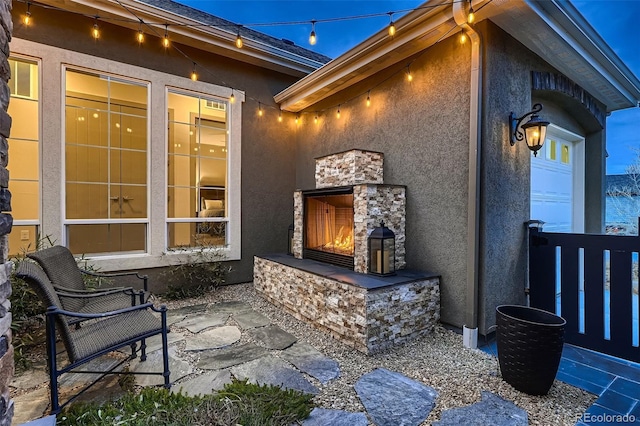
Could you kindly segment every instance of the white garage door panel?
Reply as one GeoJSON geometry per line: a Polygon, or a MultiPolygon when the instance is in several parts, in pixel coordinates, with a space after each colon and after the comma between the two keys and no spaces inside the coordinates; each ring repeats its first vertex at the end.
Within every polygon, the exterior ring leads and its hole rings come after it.
{"type": "Polygon", "coordinates": [[[579,182],[582,168],[579,162],[582,161],[582,157],[576,154],[576,148],[581,141],[573,142],[567,139],[564,131],[555,127],[550,126],[545,143],[537,157],[531,156],[531,212],[530,218],[545,221],[544,230],[550,232],[582,232],[582,221],[576,219],[583,211],[583,195],[574,193],[583,189],[583,183],[579,182]]]}

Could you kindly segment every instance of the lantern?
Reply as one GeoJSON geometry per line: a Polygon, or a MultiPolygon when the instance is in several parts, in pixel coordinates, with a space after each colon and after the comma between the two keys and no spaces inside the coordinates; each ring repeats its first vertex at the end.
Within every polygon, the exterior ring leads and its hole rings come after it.
{"type": "Polygon", "coordinates": [[[287,254],[289,255],[293,255],[293,242],[294,230],[294,226],[292,223],[288,228],[288,241],[287,254]]]}
{"type": "Polygon", "coordinates": [[[369,273],[383,276],[395,274],[395,233],[385,226],[383,221],[381,221],[380,227],[375,228],[371,233],[368,240],[369,254],[369,273]]]}

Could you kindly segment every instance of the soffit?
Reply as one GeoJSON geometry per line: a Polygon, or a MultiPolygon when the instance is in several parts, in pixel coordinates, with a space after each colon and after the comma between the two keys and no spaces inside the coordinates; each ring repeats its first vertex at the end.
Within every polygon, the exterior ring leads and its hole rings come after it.
{"type": "MultiPolygon", "coordinates": [[[[236,30],[219,28],[210,26],[186,27],[176,25],[197,25],[203,22],[136,0],[120,0],[117,4],[109,0],[41,0],[38,2],[72,12],[80,13],[91,16],[97,14],[108,22],[137,31],[139,27],[138,23],[123,21],[110,21],[105,18],[126,19],[136,19],[131,12],[144,21],[169,23],[170,39],[174,42],[203,50],[237,60],[280,72],[297,77],[301,77],[323,65],[324,61],[306,57],[270,44],[264,40],[244,38],[244,47],[238,50],[235,46],[236,30]]],[[[156,36],[162,36],[164,30],[158,27],[156,36]]],[[[143,27],[144,32],[154,35],[150,30],[143,27]]]]}
{"type": "MultiPolygon", "coordinates": [[[[586,90],[597,99],[606,105],[608,111],[634,107],[640,102],[640,82],[569,2],[557,0],[473,0],[477,20],[490,19],[517,40],[586,90]]],[[[274,97],[284,111],[298,112],[420,51],[429,47],[444,37],[455,34],[451,3],[432,9],[417,9],[396,22],[397,34],[392,40],[384,29],[365,41],[297,82],[274,97]]],[[[431,0],[421,5],[438,4],[436,0],[431,0]]]]}

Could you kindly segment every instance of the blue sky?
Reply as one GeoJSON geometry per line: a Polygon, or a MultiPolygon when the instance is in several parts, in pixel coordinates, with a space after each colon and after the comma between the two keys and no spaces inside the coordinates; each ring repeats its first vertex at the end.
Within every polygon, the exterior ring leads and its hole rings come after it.
{"type": "MultiPolygon", "coordinates": [[[[317,44],[311,47],[308,42],[311,24],[291,25],[257,26],[250,27],[276,37],[289,39],[300,45],[331,57],[338,56],[387,25],[390,19],[385,13],[391,11],[405,11],[423,4],[422,0],[389,1],[361,0],[342,1],[332,0],[308,0],[286,1],[263,0],[259,1],[225,0],[177,0],[180,2],[240,24],[306,21],[381,13],[383,16],[336,22],[316,24],[317,44]]],[[[640,14],[640,0],[577,0],[572,2],[636,76],[640,76],[640,39],[636,31],[637,21],[640,14]]],[[[633,148],[640,149],[640,108],[636,108],[615,112],[607,119],[607,174],[624,173],[626,168],[635,158],[633,148]]],[[[395,20],[404,13],[394,14],[395,20]]]]}

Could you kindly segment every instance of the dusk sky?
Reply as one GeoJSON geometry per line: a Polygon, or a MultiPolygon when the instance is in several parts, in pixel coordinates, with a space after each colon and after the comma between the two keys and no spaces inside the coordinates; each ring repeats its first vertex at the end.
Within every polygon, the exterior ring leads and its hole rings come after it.
{"type": "MultiPolygon", "coordinates": [[[[311,24],[260,26],[249,27],[279,38],[287,38],[299,45],[335,58],[387,25],[390,20],[386,12],[404,11],[393,15],[395,20],[409,10],[422,4],[423,0],[387,1],[355,0],[347,1],[323,0],[274,1],[270,0],[252,1],[226,0],[176,0],[183,3],[240,24],[268,23],[318,20],[380,13],[384,16],[316,24],[317,42],[315,46],[309,45],[308,40],[311,24]]],[[[640,76],[640,39],[635,31],[640,10],[640,0],[577,0],[572,2],[636,76],[640,76]]],[[[607,174],[623,174],[627,166],[632,162],[636,155],[633,149],[640,149],[640,107],[614,112],[607,120],[607,174]]]]}

